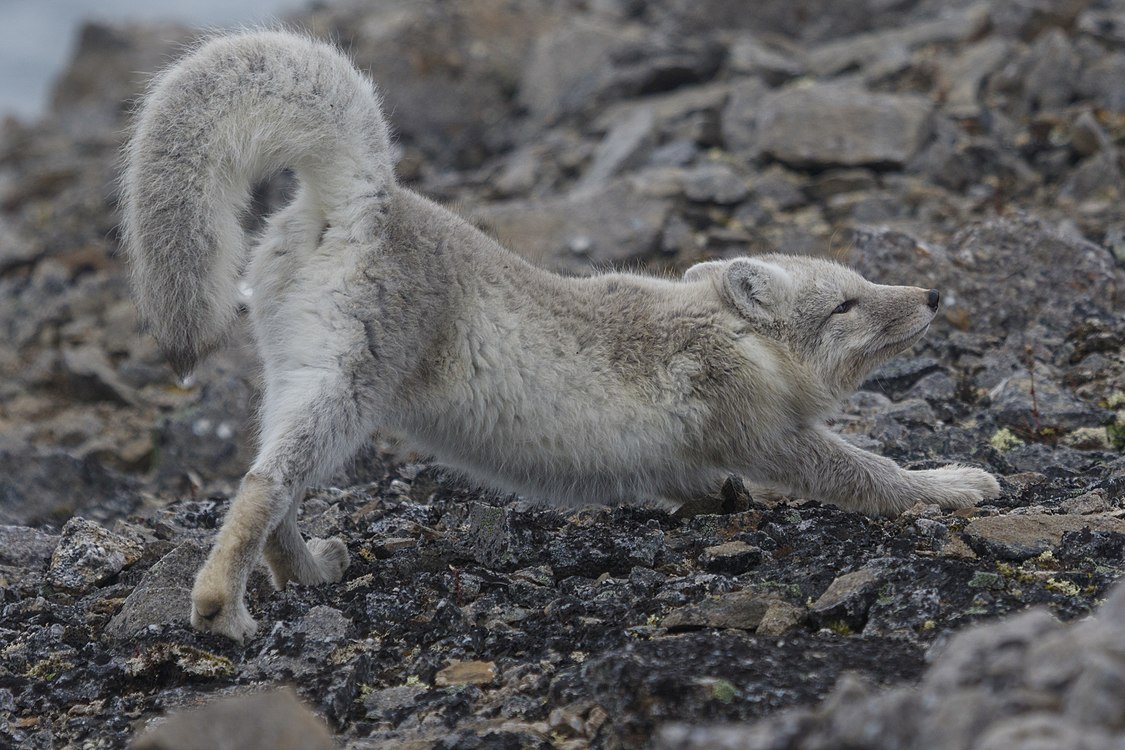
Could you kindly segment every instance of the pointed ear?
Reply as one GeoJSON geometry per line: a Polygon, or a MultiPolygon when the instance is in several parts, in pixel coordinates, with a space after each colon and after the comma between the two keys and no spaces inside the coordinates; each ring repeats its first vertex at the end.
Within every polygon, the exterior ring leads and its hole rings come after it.
{"type": "Polygon", "coordinates": [[[706,277],[714,274],[721,273],[724,267],[728,265],[728,261],[705,261],[693,265],[684,272],[683,280],[689,282],[701,280],[706,277]]]}
{"type": "Polygon", "coordinates": [[[744,315],[748,317],[758,316],[775,308],[787,295],[793,286],[793,279],[785,269],[777,264],[750,258],[740,258],[730,262],[724,274],[723,289],[734,306],[744,315]]]}

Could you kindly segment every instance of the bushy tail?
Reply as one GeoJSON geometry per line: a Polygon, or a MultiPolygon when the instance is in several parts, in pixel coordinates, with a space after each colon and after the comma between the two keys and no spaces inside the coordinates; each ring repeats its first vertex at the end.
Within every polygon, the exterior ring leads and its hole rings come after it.
{"type": "Polygon", "coordinates": [[[336,48],[293,34],[272,31],[247,33],[211,39],[156,78],[135,118],[133,133],[124,152],[123,195],[123,238],[140,313],[176,371],[183,375],[219,344],[237,311],[237,279],[246,259],[240,216],[247,208],[252,181],[287,166],[324,209],[326,223],[368,237],[384,216],[393,179],[388,132],[373,85],[336,48]]]}

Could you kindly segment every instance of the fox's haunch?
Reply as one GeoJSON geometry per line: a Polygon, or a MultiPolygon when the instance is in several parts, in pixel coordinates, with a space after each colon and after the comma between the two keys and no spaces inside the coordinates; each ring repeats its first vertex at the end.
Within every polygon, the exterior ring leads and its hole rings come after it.
{"type": "Polygon", "coordinates": [[[334,47],[282,32],[253,32],[210,40],[155,78],[138,112],[123,156],[123,244],[131,266],[135,297],[142,317],[176,371],[183,375],[219,344],[237,311],[237,281],[247,255],[239,216],[247,209],[251,182],[281,168],[290,167],[323,211],[325,224],[363,241],[379,234],[393,177],[388,131],[374,86],[334,47]]]}

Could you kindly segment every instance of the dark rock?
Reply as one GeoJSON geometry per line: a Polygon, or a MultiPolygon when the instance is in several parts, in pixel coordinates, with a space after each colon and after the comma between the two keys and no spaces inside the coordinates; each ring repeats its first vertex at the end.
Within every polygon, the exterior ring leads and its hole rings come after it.
{"type": "Polygon", "coordinates": [[[224,356],[206,364],[196,376],[200,384],[199,401],[161,420],[155,435],[156,454],[155,471],[157,485],[165,489],[184,489],[187,484],[185,477],[192,475],[194,481],[203,480],[204,486],[193,489],[207,492],[230,489],[247,470],[253,455],[254,404],[257,397],[251,367],[241,367],[234,357],[224,356]]]}
{"type": "Polygon", "coordinates": [[[868,609],[875,599],[879,587],[883,579],[883,575],[877,568],[862,568],[856,571],[839,576],[831,584],[809,608],[810,619],[817,625],[830,627],[841,623],[853,632],[861,630],[866,622],[868,609]]]}
{"type": "Polygon", "coordinates": [[[28,527],[4,525],[0,527],[0,565],[8,565],[20,568],[36,569],[45,567],[61,537],[28,527]]]}
{"type": "Polygon", "coordinates": [[[758,627],[775,600],[749,591],[725,594],[674,610],[663,620],[662,626],[670,630],[677,630],[697,628],[733,628],[752,631],[758,627]]]}
{"type": "Polygon", "coordinates": [[[706,548],[700,558],[700,562],[703,567],[711,572],[724,573],[735,575],[743,573],[758,563],[762,557],[761,549],[741,541],[732,541],[706,548]]]}
{"type": "Polygon", "coordinates": [[[900,397],[924,377],[940,371],[942,367],[941,363],[929,357],[898,357],[887,362],[875,370],[862,385],[861,389],[882,393],[892,398],[900,397]]]}
{"type": "Polygon", "coordinates": [[[126,515],[141,502],[135,481],[107,469],[94,459],[79,459],[60,451],[43,452],[25,447],[8,449],[0,447],[0,521],[17,524],[37,524],[52,520],[59,522],[76,512],[103,520],[126,515]]]}
{"type": "Polygon", "coordinates": [[[1045,428],[1057,432],[1105,424],[1113,420],[1113,412],[1081,400],[1052,380],[1041,376],[1034,378],[1014,376],[1004,381],[991,392],[992,407],[997,423],[1027,433],[1040,434],[1045,428]],[[1031,393],[1034,386],[1034,399],[1031,393]]]}

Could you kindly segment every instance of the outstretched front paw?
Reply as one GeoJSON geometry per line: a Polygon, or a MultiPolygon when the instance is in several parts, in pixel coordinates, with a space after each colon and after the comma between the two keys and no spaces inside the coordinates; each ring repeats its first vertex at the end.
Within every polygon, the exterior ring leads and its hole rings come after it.
{"type": "Polygon", "coordinates": [[[961,508],[974,506],[983,500],[997,498],[1000,493],[1000,485],[993,475],[981,469],[958,465],[916,472],[926,478],[928,486],[924,497],[918,498],[924,502],[934,503],[944,508],[961,508]]]}

